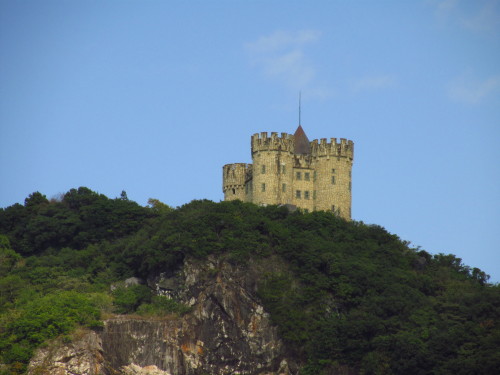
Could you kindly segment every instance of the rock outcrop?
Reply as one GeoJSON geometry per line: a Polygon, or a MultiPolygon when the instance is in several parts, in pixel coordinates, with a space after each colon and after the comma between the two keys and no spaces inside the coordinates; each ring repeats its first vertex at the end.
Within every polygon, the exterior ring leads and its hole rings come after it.
{"type": "Polygon", "coordinates": [[[257,264],[253,262],[244,267],[212,258],[202,262],[189,260],[177,272],[154,275],[148,281],[149,286],[157,292],[191,306],[192,311],[180,317],[146,319],[126,316],[117,316],[104,321],[104,329],[100,332],[90,331],[69,343],[64,344],[60,341],[38,350],[30,365],[28,374],[87,375],[142,374],[181,375],[218,374],[290,374],[295,372],[295,366],[286,355],[285,348],[256,295],[257,281],[262,273],[281,267],[277,261],[267,261],[257,264]]]}
{"type": "Polygon", "coordinates": [[[93,331],[83,331],[76,334],[71,343],[65,343],[60,339],[56,340],[45,347],[39,349],[31,360],[27,373],[31,375],[92,375],[103,374],[104,364],[104,360],[102,348],[102,342],[99,334],[93,331]]]}

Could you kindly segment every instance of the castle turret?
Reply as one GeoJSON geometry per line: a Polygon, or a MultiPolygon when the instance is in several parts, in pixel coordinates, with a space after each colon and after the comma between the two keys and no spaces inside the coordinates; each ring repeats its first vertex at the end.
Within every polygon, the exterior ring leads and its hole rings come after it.
{"type": "Polygon", "coordinates": [[[245,184],[250,177],[249,174],[250,168],[251,166],[245,163],[235,163],[231,164],[223,165],[223,184],[224,200],[234,200],[238,199],[246,202],[247,189],[245,184]]]}
{"type": "Polygon", "coordinates": [[[330,210],[347,219],[351,219],[351,210],[352,168],[354,148],[354,142],[341,138],[339,143],[336,138],[331,138],[330,143],[324,138],[319,141],[315,140],[311,143],[311,154],[315,161],[315,174],[316,178],[315,185],[315,210],[330,210]]]}

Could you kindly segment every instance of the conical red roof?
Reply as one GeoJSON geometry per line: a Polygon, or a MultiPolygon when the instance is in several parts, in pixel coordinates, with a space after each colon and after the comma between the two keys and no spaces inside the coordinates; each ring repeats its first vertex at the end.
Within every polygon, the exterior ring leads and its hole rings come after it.
{"type": "Polygon", "coordinates": [[[294,135],[295,143],[295,154],[309,154],[310,152],[310,143],[304,131],[301,126],[302,125],[299,125],[294,135]]]}

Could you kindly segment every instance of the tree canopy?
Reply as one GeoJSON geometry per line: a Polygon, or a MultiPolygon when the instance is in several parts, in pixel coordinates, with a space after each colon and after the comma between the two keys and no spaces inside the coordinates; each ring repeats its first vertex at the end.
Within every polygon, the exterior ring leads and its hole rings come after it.
{"type": "Polygon", "coordinates": [[[85,188],[72,189],[57,200],[49,200],[39,192],[32,193],[23,203],[0,209],[0,361],[9,365],[6,374],[22,373],[34,349],[44,341],[60,335],[68,335],[78,325],[99,327],[99,312],[156,314],[162,312],[183,314],[188,310],[174,301],[162,299],[142,285],[110,292],[111,283],[133,276],[145,278],[156,273],[176,270],[187,256],[202,259],[210,255],[222,257],[231,262],[245,264],[259,258],[280,257],[287,265],[286,269],[261,275],[258,285],[258,294],[289,349],[303,365],[303,374],[328,374],[343,365],[366,374],[493,374],[500,366],[500,286],[488,284],[488,275],[476,268],[470,268],[452,254],[430,254],[409,244],[379,226],[344,220],[328,212],[290,212],[284,207],[272,206],[262,207],[238,201],[216,203],[205,200],[198,200],[174,209],[153,198],[146,208],[129,200],[124,191],[119,198],[111,199],[85,188]]]}

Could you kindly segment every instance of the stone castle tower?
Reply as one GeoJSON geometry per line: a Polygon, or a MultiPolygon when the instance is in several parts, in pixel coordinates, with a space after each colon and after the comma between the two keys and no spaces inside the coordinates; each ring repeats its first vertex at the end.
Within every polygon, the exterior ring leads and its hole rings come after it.
{"type": "Polygon", "coordinates": [[[352,141],[341,138],[339,143],[336,138],[331,138],[330,142],[324,139],[309,141],[300,124],[293,136],[283,132],[280,136],[273,132],[269,138],[267,131],[251,136],[251,144],[252,164],[238,163],[223,165],[223,184],[224,200],[233,200],[237,199],[261,205],[275,204],[292,205],[307,211],[324,210],[330,210],[346,219],[351,219],[351,195],[352,181],[351,174],[353,159],[354,145],[352,141]]]}

